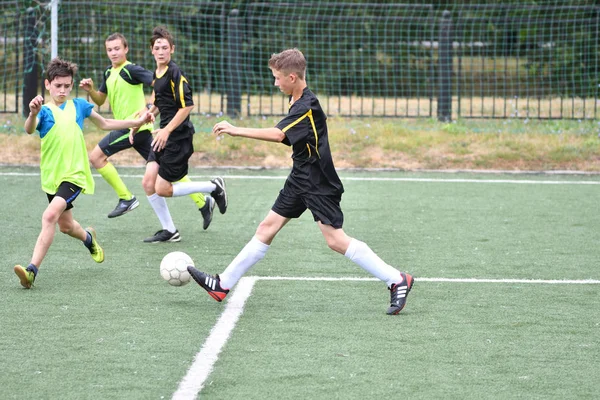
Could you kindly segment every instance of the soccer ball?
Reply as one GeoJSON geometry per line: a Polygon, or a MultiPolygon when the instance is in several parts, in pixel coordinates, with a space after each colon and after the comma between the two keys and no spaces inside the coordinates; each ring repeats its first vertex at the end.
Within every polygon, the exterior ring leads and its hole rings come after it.
{"type": "Polygon", "coordinates": [[[179,251],[169,253],[164,256],[160,264],[160,273],[163,279],[173,286],[182,286],[190,282],[191,276],[187,270],[187,266],[194,266],[194,262],[188,254],[179,251]]]}

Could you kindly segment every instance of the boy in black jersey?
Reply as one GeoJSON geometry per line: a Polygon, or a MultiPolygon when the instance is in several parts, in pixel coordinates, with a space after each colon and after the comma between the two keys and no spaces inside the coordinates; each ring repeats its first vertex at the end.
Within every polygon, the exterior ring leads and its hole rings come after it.
{"type": "MultiPolygon", "coordinates": [[[[115,119],[121,120],[132,119],[142,111],[146,112],[146,102],[143,85],[151,86],[153,78],[153,73],[138,65],[132,63],[127,60],[128,48],[127,39],[120,33],[116,32],[109,35],[105,41],[106,53],[111,62],[111,66],[104,71],[102,83],[97,91],[94,87],[94,81],[90,78],[82,79],[79,86],[89,94],[94,103],[100,106],[104,104],[107,99],[115,119]]],[[[123,215],[136,208],[140,203],[127,187],[119,175],[113,164],[107,159],[111,156],[132,147],[147,161],[151,148],[153,124],[149,124],[139,128],[133,143],[129,141],[129,129],[111,131],[96,145],[89,155],[90,162],[116,193],[119,198],[118,204],[108,217],[113,218],[123,215]]],[[[214,200],[194,192],[190,197],[198,207],[203,217],[203,228],[207,229],[212,219],[214,200]]],[[[166,204],[159,207],[153,207],[161,220],[165,220],[168,226],[173,225],[168,208],[166,204]]],[[[191,180],[187,176],[182,181],[187,182],[191,180]]],[[[153,184],[150,189],[150,195],[154,191],[153,184]]]]}
{"type": "Polygon", "coordinates": [[[236,127],[225,121],[217,123],[212,130],[217,135],[226,134],[267,141],[280,142],[293,148],[293,168],[269,213],[259,225],[253,238],[221,274],[212,276],[188,265],[188,270],[196,282],[202,287],[217,301],[222,301],[229,291],[250,268],[264,257],[277,233],[293,218],[298,218],[307,208],[311,211],[329,247],[333,250],[344,255],[368,272],[386,283],[391,293],[391,301],[387,313],[391,315],[398,314],[403,308],[414,281],[411,275],[399,271],[386,263],[373,252],[368,245],[347,235],[343,230],[343,214],[340,207],[341,196],[344,190],[334,166],[329,146],[326,117],[315,95],[308,89],[305,79],[306,61],[303,54],[297,49],[289,49],[271,56],[269,63],[277,87],[285,94],[290,96],[290,107],[288,115],[273,128],[259,129],[236,127]]]}
{"type": "MultiPolygon", "coordinates": [[[[170,58],[175,49],[173,37],[164,27],[156,27],[153,31],[151,41],[151,49],[156,62],[156,69],[153,76],[153,95],[154,103],[149,110],[156,115],[160,113],[160,128],[153,132],[154,136],[143,181],[143,185],[151,203],[160,201],[160,197],[175,197],[198,193],[210,193],[217,205],[221,214],[225,214],[227,207],[227,198],[224,180],[220,177],[204,182],[179,182],[188,172],[188,162],[193,152],[193,135],[195,131],[189,115],[194,107],[192,92],[188,81],[181,70],[170,58]]],[[[162,219],[163,229],[143,241],[148,242],[171,242],[180,240],[180,234],[172,224],[168,227],[162,219]]],[[[132,135],[129,141],[133,141],[132,135]]]]}

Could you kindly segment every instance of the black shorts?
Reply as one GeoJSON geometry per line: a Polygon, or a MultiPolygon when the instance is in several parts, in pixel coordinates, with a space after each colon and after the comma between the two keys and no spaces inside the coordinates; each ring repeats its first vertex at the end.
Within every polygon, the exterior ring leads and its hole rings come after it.
{"type": "Polygon", "coordinates": [[[291,190],[286,180],[284,187],[280,192],[278,197],[272,207],[272,211],[286,218],[299,218],[307,208],[310,210],[315,221],[319,221],[326,225],[329,225],[337,229],[342,228],[344,216],[340,206],[341,196],[314,195],[312,194],[298,194],[291,190]]]}
{"type": "Polygon", "coordinates": [[[159,165],[159,169],[158,174],[164,179],[170,182],[176,182],[180,180],[188,174],[188,162],[194,151],[193,144],[193,136],[191,136],[174,140],[168,139],[165,148],[159,152],[151,151],[147,162],[156,161],[159,165]]]}
{"type": "Polygon", "coordinates": [[[58,197],[62,198],[66,201],[67,205],[66,210],[73,209],[73,202],[83,190],[80,187],[69,182],[61,182],[55,195],[47,194],[47,197],[50,204],[54,197],[58,197]]]}
{"type": "Polygon", "coordinates": [[[108,157],[121,151],[132,147],[142,156],[144,160],[148,160],[149,155],[151,151],[151,145],[153,138],[150,130],[139,131],[134,137],[134,142],[132,145],[129,141],[129,129],[122,130],[110,131],[105,137],[101,139],[98,145],[103,152],[108,157]]]}

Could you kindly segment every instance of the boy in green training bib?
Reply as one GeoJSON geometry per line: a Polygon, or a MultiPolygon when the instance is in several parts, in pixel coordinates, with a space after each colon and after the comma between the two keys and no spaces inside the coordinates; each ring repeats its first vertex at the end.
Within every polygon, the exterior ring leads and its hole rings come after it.
{"type": "Polygon", "coordinates": [[[93,194],[95,185],[91,174],[85,141],[82,132],[84,119],[89,117],[95,125],[104,130],[134,128],[154,120],[152,113],[146,113],[135,120],[121,121],[104,118],[93,110],[93,105],[82,99],[67,99],[73,87],[73,80],[78,65],[55,57],[49,64],[46,70],[45,86],[50,95],[50,101],[44,105],[42,95],[37,96],[29,103],[30,113],[24,124],[25,131],[30,134],[37,130],[41,140],[40,170],[42,190],[47,194],[49,204],[42,216],[42,228],[37,240],[30,263],[26,268],[18,264],[13,268],[23,287],[28,288],[32,286],[44,257],[53,241],[57,223],[61,232],[82,241],[96,263],[104,262],[104,253],[96,239],[96,231],[92,228],[83,229],[73,217],[72,210],[74,201],[80,193],[93,194]]]}

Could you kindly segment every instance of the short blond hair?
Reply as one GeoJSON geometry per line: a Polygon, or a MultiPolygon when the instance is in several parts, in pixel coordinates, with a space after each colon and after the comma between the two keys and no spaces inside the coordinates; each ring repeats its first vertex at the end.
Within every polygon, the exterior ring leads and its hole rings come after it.
{"type": "Polygon", "coordinates": [[[269,61],[269,68],[286,73],[295,73],[300,79],[304,79],[306,71],[307,62],[302,52],[296,48],[290,48],[292,49],[287,49],[279,53],[273,53],[269,61]]]}

